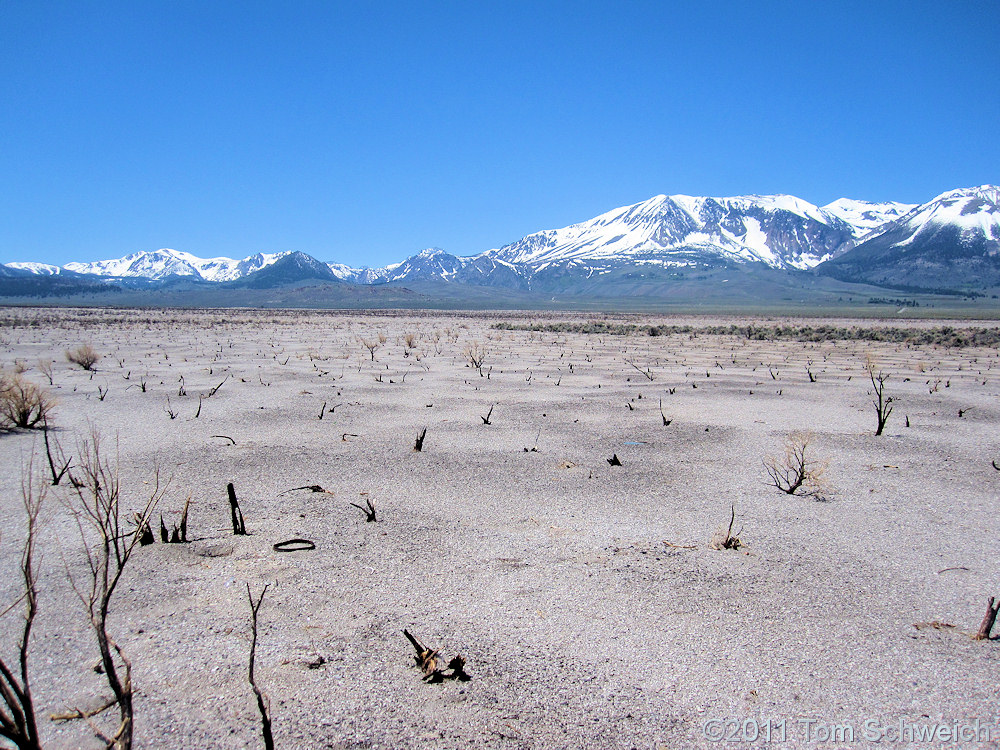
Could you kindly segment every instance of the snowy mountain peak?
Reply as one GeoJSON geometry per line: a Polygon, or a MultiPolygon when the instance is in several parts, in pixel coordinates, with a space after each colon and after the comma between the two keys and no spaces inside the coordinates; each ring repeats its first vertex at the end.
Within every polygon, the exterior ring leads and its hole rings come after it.
{"type": "Polygon", "coordinates": [[[996,205],[1000,204],[1000,187],[988,184],[981,186],[951,190],[941,194],[928,203],[959,201],[965,199],[975,199],[983,201],[984,203],[996,205]]]}
{"type": "MultiPolygon", "coordinates": [[[[761,263],[773,268],[806,270],[843,257],[858,248],[902,248],[914,242],[921,246],[975,248],[1000,253],[1000,187],[986,185],[949,191],[920,206],[895,202],[871,202],[842,198],[822,207],[791,195],[780,194],[709,197],[658,194],[635,204],[618,207],[588,220],[560,228],[535,232],[503,247],[463,258],[431,246],[401,261],[381,268],[355,268],[335,263],[322,264],[298,252],[256,253],[240,260],[222,257],[204,259],[186,252],[169,249],[133,253],[119,259],[67,264],[65,270],[106,277],[140,277],[156,281],[173,277],[210,282],[235,282],[269,268],[260,284],[290,278],[329,279],[370,284],[416,280],[533,289],[549,284],[558,289],[567,277],[593,279],[612,273],[675,273],[679,267],[717,267],[721,264],[761,263]]],[[[34,263],[14,263],[8,269],[19,274],[58,275],[58,267],[34,263]]]]}
{"type": "Polygon", "coordinates": [[[824,273],[844,280],[883,284],[888,283],[913,289],[955,289],[963,287],[986,287],[1000,285],[1000,189],[991,185],[948,191],[874,231],[853,249],[820,269],[824,273]]]}
{"type": "Polygon", "coordinates": [[[666,266],[687,265],[698,258],[712,257],[740,262],[757,261],[779,268],[808,268],[854,245],[855,232],[848,223],[803,200],[787,195],[754,195],[721,198],[659,195],[640,203],[615,209],[590,220],[561,229],[535,233],[489,254],[502,261],[536,266],[573,261],[595,262],[624,261],[656,263],[666,266]]]}
{"type": "Polygon", "coordinates": [[[5,264],[7,267],[27,271],[37,275],[48,276],[57,275],[61,273],[63,269],[61,267],[49,264],[33,262],[12,262],[5,264]]]}
{"type": "Polygon", "coordinates": [[[109,277],[130,278],[145,278],[153,280],[160,280],[173,276],[189,277],[211,282],[232,281],[264,268],[289,254],[289,252],[269,253],[257,253],[241,260],[222,257],[204,259],[187,252],[164,248],[154,251],[142,251],[130,254],[122,258],[85,263],[77,262],[67,263],[63,268],[80,273],[109,277]]]}
{"type": "Polygon", "coordinates": [[[885,225],[905,215],[915,208],[917,204],[907,204],[896,202],[882,202],[878,203],[842,198],[822,207],[823,211],[844,221],[855,229],[855,236],[860,238],[885,225]]]}
{"type": "Polygon", "coordinates": [[[1000,188],[990,185],[947,191],[929,202],[917,207],[899,220],[889,225],[885,231],[898,231],[905,227],[909,238],[895,244],[907,244],[915,239],[918,234],[924,234],[941,227],[951,227],[966,236],[981,235],[986,241],[1000,241],[1000,188]]]}
{"type": "Polygon", "coordinates": [[[130,254],[122,258],[88,263],[73,262],[65,265],[66,269],[80,273],[104,276],[129,277],[164,278],[171,275],[186,276],[199,276],[197,270],[185,258],[186,253],[179,253],[170,249],[161,249],[154,251],[145,251],[130,254]]]}

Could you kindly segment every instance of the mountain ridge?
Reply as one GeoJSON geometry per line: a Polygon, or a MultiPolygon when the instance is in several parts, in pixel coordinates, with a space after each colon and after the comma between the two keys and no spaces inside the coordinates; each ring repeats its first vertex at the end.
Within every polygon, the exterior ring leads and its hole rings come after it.
{"type": "Polygon", "coordinates": [[[130,286],[187,280],[196,284],[223,284],[237,288],[261,288],[307,282],[371,285],[431,282],[545,293],[592,287],[602,279],[643,278],[643,268],[661,280],[680,270],[748,264],[794,273],[813,272],[847,281],[905,288],[941,288],[941,277],[928,286],[929,275],[945,273],[944,286],[962,287],[984,279],[1000,287],[1000,189],[987,185],[946,191],[925,204],[879,203],[842,198],[821,207],[787,194],[738,196],[722,198],[662,194],[566,227],[535,232],[506,245],[469,256],[459,256],[432,247],[381,268],[355,268],[335,262],[322,262],[300,251],[259,252],[242,259],[220,257],[204,258],[172,249],[136,252],[119,259],[56,266],[28,261],[0,266],[21,275],[99,279],[106,283],[130,286]],[[906,268],[914,261],[924,272],[906,268]]]}

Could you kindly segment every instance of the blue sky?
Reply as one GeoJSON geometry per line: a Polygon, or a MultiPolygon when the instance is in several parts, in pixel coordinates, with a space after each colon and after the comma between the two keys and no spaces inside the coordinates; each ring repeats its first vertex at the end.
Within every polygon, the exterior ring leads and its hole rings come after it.
{"type": "Polygon", "coordinates": [[[463,256],[503,245],[534,231],[563,226],[658,194],[721,195],[787,192],[820,205],[841,197],[922,202],[948,189],[1000,181],[1000,6],[994,0],[934,2],[570,2],[429,3],[415,2],[60,2],[5,0],[0,9],[0,262],[95,260],[166,247],[208,256],[243,257],[255,251],[300,250],[327,261],[378,267],[434,245],[463,256]]]}

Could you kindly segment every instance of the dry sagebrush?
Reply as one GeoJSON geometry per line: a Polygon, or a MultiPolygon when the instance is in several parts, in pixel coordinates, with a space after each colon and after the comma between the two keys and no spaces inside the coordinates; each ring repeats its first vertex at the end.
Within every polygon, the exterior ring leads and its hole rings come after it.
{"type": "Polygon", "coordinates": [[[827,461],[819,461],[810,458],[815,437],[810,431],[797,431],[791,433],[785,440],[783,455],[777,457],[773,456],[766,458],[763,463],[771,485],[790,495],[796,494],[822,498],[827,490],[825,478],[827,461]]]}
{"type": "Polygon", "coordinates": [[[67,361],[77,365],[85,370],[92,371],[94,366],[101,357],[91,345],[87,344],[83,344],[72,350],[67,350],[65,354],[67,361]]]}
{"type": "Polygon", "coordinates": [[[27,379],[20,373],[7,374],[0,372],[0,427],[28,429],[45,426],[48,415],[55,406],[55,401],[48,391],[27,379]]]}

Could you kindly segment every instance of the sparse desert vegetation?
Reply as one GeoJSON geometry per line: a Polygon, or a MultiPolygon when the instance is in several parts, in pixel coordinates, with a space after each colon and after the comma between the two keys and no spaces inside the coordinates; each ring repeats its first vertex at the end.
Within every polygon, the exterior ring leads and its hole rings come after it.
{"type": "MultiPolygon", "coordinates": [[[[1000,349],[989,325],[950,323],[435,313],[6,309],[0,356],[8,380],[37,378],[48,408],[32,429],[0,433],[0,652],[13,685],[29,684],[37,727],[21,732],[42,747],[264,747],[269,735],[275,747],[549,748],[709,747],[702,730],[706,718],[815,717],[860,728],[871,715],[889,724],[906,715],[969,723],[995,715],[997,561],[1000,391],[1000,349]],[[52,361],[84,340],[106,357],[97,375],[71,359],[52,361]],[[15,362],[51,364],[17,374],[15,362]]],[[[24,704],[13,690],[0,715],[14,724],[24,704]]]]}
{"type": "Polygon", "coordinates": [[[77,365],[83,369],[89,371],[93,370],[95,365],[100,358],[100,356],[90,344],[82,344],[71,350],[66,350],[65,355],[67,361],[77,365]]]}
{"type": "Polygon", "coordinates": [[[49,414],[55,406],[55,401],[48,391],[29,380],[20,372],[8,374],[0,370],[0,428],[16,428],[31,429],[44,425],[49,414]]]}
{"type": "Polygon", "coordinates": [[[826,488],[826,475],[827,463],[813,458],[815,438],[814,434],[808,431],[795,431],[785,439],[783,455],[764,459],[764,466],[771,485],[789,495],[799,494],[822,498],[826,488]]]}

